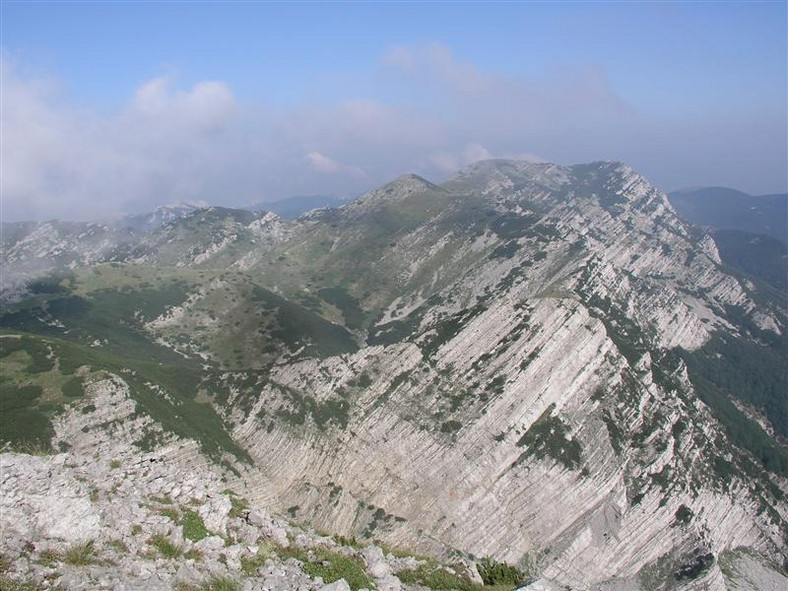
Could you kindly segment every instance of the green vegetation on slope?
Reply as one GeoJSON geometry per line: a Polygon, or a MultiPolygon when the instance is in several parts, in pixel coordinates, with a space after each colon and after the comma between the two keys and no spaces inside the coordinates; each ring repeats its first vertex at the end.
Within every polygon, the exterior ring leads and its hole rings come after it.
{"type": "Polygon", "coordinates": [[[523,573],[513,567],[486,559],[479,564],[479,571],[484,584],[478,584],[458,573],[456,568],[449,569],[433,560],[429,559],[415,568],[401,570],[396,573],[401,582],[410,585],[419,585],[435,591],[509,591],[519,584],[523,582],[523,573]]]}
{"type": "Polygon", "coordinates": [[[346,290],[340,287],[333,287],[320,289],[317,294],[327,302],[337,307],[341,312],[344,318],[346,326],[353,330],[361,329],[363,324],[364,314],[357,300],[350,295],[346,290]]]}
{"type": "Polygon", "coordinates": [[[54,433],[51,418],[63,405],[82,396],[82,379],[65,376],[56,368],[55,359],[46,343],[33,337],[10,335],[0,335],[0,447],[7,445],[16,450],[44,452],[49,451],[51,439],[54,433]]]}
{"type": "Polygon", "coordinates": [[[690,378],[700,396],[724,426],[733,443],[751,452],[767,470],[788,476],[788,449],[766,433],[760,425],[746,415],[732,401],[737,400],[756,409],[766,417],[779,435],[788,437],[788,369],[788,336],[763,331],[753,324],[752,320],[737,308],[728,307],[728,317],[740,327],[743,335],[717,333],[702,347],[694,351],[678,351],[687,366],[690,378]]]}
{"type": "Polygon", "coordinates": [[[568,437],[569,427],[557,416],[551,415],[555,408],[554,404],[549,407],[543,413],[518,440],[517,445],[526,447],[526,451],[521,454],[521,458],[532,456],[542,459],[549,457],[558,462],[568,469],[575,469],[580,465],[582,449],[577,441],[568,437]]]}
{"type": "MultiPolygon", "coordinates": [[[[167,431],[198,441],[206,452],[216,459],[225,451],[248,460],[247,454],[228,436],[229,428],[206,400],[226,400],[226,387],[216,381],[217,371],[204,368],[201,360],[186,357],[154,341],[153,336],[145,330],[144,323],[163,314],[169,307],[183,303],[201,274],[174,273],[169,279],[157,279],[144,270],[116,265],[81,271],[77,278],[70,276],[67,289],[61,276],[41,281],[41,294],[6,310],[0,316],[0,331],[26,335],[22,339],[4,338],[3,358],[25,348],[27,364],[19,368],[19,378],[3,391],[4,420],[9,424],[4,430],[3,441],[41,445],[52,437],[50,415],[60,407],[50,405],[43,408],[41,394],[28,378],[37,373],[54,371],[53,377],[66,395],[81,394],[82,378],[72,375],[81,365],[122,375],[141,410],[148,414],[167,431]],[[35,429],[28,428],[22,433],[18,424],[33,425],[35,429]],[[58,371],[52,370],[56,359],[58,371]]],[[[280,351],[285,347],[300,356],[341,354],[357,350],[357,345],[348,330],[249,282],[250,305],[263,308],[264,324],[257,323],[257,339],[280,351]]],[[[303,411],[311,414],[319,427],[332,422],[344,427],[347,423],[349,403],[341,399],[317,402],[305,399],[297,401],[296,419],[303,421],[303,411]]],[[[153,432],[144,432],[137,443],[144,449],[151,449],[159,437],[153,432]]],[[[243,389],[243,404],[249,409],[255,395],[255,384],[243,389]]],[[[352,316],[352,299],[348,296],[341,300],[346,313],[352,316]]],[[[246,327],[221,327],[227,334],[246,327]]],[[[329,296],[339,302],[337,290],[329,296]]]]}
{"type": "Polygon", "coordinates": [[[353,352],[357,350],[358,346],[350,333],[345,329],[324,319],[316,314],[265,289],[257,287],[253,291],[252,298],[268,309],[276,309],[279,328],[273,331],[271,335],[284,343],[294,352],[304,347],[302,355],[321,356],[327,356],[353,352]]]}
{"type": "Polygon", "coordinates": [[[310,577],[321,577],[325,583],[332,583],[342,578],[347,582],[352,591],[356,591],[363,588],[370,589],[374,588],[373,583],[359,560],[354,557],[345,555],[322,547],[314,548],[314,559],[310,560],[308,551],[292,546],[288,548],[278,548],[278,554],[283,558],[295,558],[303,562],[303,569],[310,577]]]}
{"type": "Polygon", "coordinates": [[[140,319],[152,319],[165,311],[168,306],[178,304],[186,299],[185,285],[174,281],[167,285],[154,288],[131,288],[95,290],[85,297],[69,294],[30,300],[23,308],[10,311],[0,317],[0,327],[10,330],[62,337],[85,344],[93,344],[97,339],[104,348],[121,355],[152,362],[175,362],[180,356],[165,347],[153,345],[148,335],[139,328],[140,319]]]}
{"type": "MultiPolygon", "coordinates": [[[[735,373],[746,374],[746,369],[742,371],[724,358],[709,355],[709,350],[705,347],[695,352],[683,352],[682,356],[686,361],[691,379],[699,396],[711,409],[716,418],[723,424],[731,442],[751,452],[766,469],[788,477],[788,451],[767,434],[760,425],[748,417],[733,403],[732,398],[747,399],[761,399],[762,391],[757,389],[756,393],[747,389],[753,382],[744,382],[744,388],[740,390],[729,390],[734,385],[742,385],[741,380],[733,377],[735,373]]],[[[777,399],[772,404],[785,406],[784,393],[781,400],[777,399]]],[[[778,405],[772,415],[779,419],[782,415],[778,405]]],[[[740,377],[747,379],[745,374],[740,377]]]]}
{"type": "Polygon", "coordinates": [[[725,264],[732,266],[749,276],[764,281],[784,294],[788,288],[788,247],[782,242],[770,236],[751,234],[735,230],[718,230],[712,233],[721,258],[725,264]]]}
{"type": "Polygon", "coordinates": [[[346,429],[349,419],[350,405],[349,401],[341,398],[335,397],[323,401],[319,401],[297,390],[277,383],[279,390],[289,402],[289,406],[277,409],[275,415],[291,426],[304,425],[308,416],[311,416],[317,427],[323,429],[332,423],[342,429],[346,429]]]}
{"type": "Polygon", "coordinates": [[[0,383],[0,443],[9,444],[16,449],[35,449],[48,450],[54,432],[51,421],[38,405],[41,388],[37,386],[28,386],[20,387],[3,379],[0,383]]]}
{"type": "Polygon", "coordinates": [[[478,563],[477,569],[485,585],[517,585],[525,579],[524,573],[517,568],[504,563],[497,562],[487,557],[478,563]]]}
{"type": "MultiPolygon", "coordinates": [[[[35,333],[22,338],[34,341],[32,357],[39,365],[44,366],[40,351],[51,348],[58,361],[59,375],[70,376],[81,366],[88,366],[93,370],[105,370],[121,376],[129,385],[132,396],[143,411],[147,413],[167,431],[196,440],[211,457],[218,458],[224,452],[230,452],[239,458],[248,459],[247,455],[230,437],[222,420],[209,404],[201,404],[194,400],[205,377],[200,364],[156,343],[141,329],[139,317],[152,318],[163,312],[167,306],[183,301],[187,295],[181,282],[172,282],[164,288],[120,289],[98,289],[82,297],[59,293],[53,296],[26,302],[24,306],[0,316],[0,328],[6,331],[35,333]],[[150,385],[164,388],[167,397],[150,385]]],[[[51,437],[40,416],[35,419],[41,438],[51,437]]],[[[11,410],[31,418],[36,410],[27,402],[27,410],[16,408],[11,410]]],[[[144,447],[153,442],[144,433],[139,443],[144,447]]],[[[65,386],[68,393],[76,392],[73,383],[65,386]]],[[[2,340],[12,342],[9,337],[2,340]]]]}

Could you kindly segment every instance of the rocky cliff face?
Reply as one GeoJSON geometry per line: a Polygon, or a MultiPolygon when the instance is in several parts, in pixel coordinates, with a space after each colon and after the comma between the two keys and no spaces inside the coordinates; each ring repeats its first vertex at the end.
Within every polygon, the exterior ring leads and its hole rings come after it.
{"type": "MultiPolygon", "coordinates": [[[[57,420],[55,438],[65,451],[48,457],[9,453],[0,454],[0,526],[3,532],[3,571],[0,576],[2,589],[64,589],[73,590],[120,589],[160,590],[183,589],[241,589],[269,591],[349,591],[363,586],[392,591],[416,588],[402,584],[392,572],[413,570],[428,563],[421,558],[387,555],[378,546],[347,546],[348,540],[336,539],[291,525],[250,504],[243,496],[244,481],[206,462],[194,442],[169,437],[154,452],[142,453],[133,444],[134,432],[153,422],[130,399],[128,386],[119,376],[91,376],[87,382],[84,399],[57,420]]],[[[453,567],[464,575],[471,565],[453,567]]]]}
{"type": "MultiPolygon", "coordinates": [[[[123,329],[158,346],[133,363],[135,384],[115,405],[96,407],[93,413],[127,412],[103,420],[124,431],[118,440],[134,442],[135,431],[166,449],[190,436],[202,444],[186,448],[178,466],[209,448],[203,436],[226,450],[217,457],[243,478],[244,494],[256,506],[347,537],[360,537],[443,555],[492,556],[576,589],[687,588],[722,589],[743,585],[731,576],[731,563],[783,563],[788,509],[783,500],[787,479],[781,465],[786,449],[773,436],[755,453],[754,442],[763,432],[747,423],[747,441],[726,393],[694,369],[720,339],[777,354],[786,327],[785,307],[722,267],[713,239],[679,221],[664,195],[622,163],[604,163],[567,167],[513,161],[480,162],[439,187],[412,175],[400,179],[339,210],[321,210],[290,223],[275,216],[206,210],[172,221],[144,237],[145,254],[127,257],[118,268],[75,266],[70,288],[98,311],[111,284],[113,297],[143,297],[136,321],[123,329]],[[193,386],[179,389],[144,362],[175,351],[170,363],[194,374],[193,386]],[[169,299],[152,302],[150,272],[174,275],[177,285],[155,284],[169,299]],[[157,399],[180,411],[186,426],[169,426],[157,399]],[[159,409],[143,418],[122,410],[135,399],[143,409],[159,409]],[[232,445],[205,426],[222,425],[232,445]],[[731,552],[748,547],[762,559],[731,552]]],[[[104,343],[93,324],[75,337],[81,316],[63,312],[48,299],[41,312],[8,308],[6,328],[35,333],[41,325],[61,340],[99,340],[88,366],[115,370],[112,345],[132,338],[115,327],[104,343]]],[[[82,432],[76,409],[63,411],[55,439],[103,445],[82,432]]],[[[779,402],[764,398],[751,409],[763,423],[779,433],[779,402]]],[[[57,357],[59,341],[49,344],[57,357]]]]}
{"type": "MultiPolygon", "coordinates": [[[[747,485],[740,481],[726,491],[706,471],[705,458],[718,453],[717,432],[707,410],[697,400],[681,363],[665,353],[674,347],[698,348],[725,319],[725,305],[755,308],[741,284],[720,271],[708,240],[698,244],[673,214],[664,197],[627,168],[606,166],[580,177],[585,186],[598,187],[599,193],[568,189],[558,198],[546,191],[550,183],[568,182],[569,171],[541,171],[535,186],[515,190],[515,181],[496,168],[483,192],[508,211],[526,204],[548,210],[531,228],[533,238],[514,237],[503,244],[508,252],[467,266],[456,282],[431,294],[432,303],[422,315],[411,311],[409,342],[366,348],[344,359],[305,362],[275,369],[251,413],[233,415],[239,425],[233,433],[272,477],[256,493],[271,504],[285,498],[301,518],[348,533],[370,531],[393,542],[416,542],[432,549],[439,544],[517,562],[530,555],[546,566],[545,574],[584,589],[616,576],[628,578],[669,552],[702,548],[713,554],[742,545],[780,554],[784,542],[758,514],[757,501],[747,509],[735,500],[747,485]],[[266,429],[276,418],[304,412],[294,391],[329,405],[340,390],[349,402],[345,426],[327,422],[322,430],[311,428],[312,421],[266,429]],[[696,516],[688,523],[675,522],[682,508],[696,516]]],[[[473,242],[458,248],[454,256],[467,261],[477,247],[473,242]]],[[[763,314],[757,321],[778,331],[775,318],[763,314]]],[[[400,242],[418,245],[422,227],[400,242]]],[[[416,302],[427,293],[405,293],[400,298],[416,302]]]]}

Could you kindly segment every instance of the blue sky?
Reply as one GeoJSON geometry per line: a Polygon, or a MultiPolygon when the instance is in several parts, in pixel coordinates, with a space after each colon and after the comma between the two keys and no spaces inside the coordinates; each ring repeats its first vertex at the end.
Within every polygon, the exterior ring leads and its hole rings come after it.
{"type": "Polygon", "coordinates": [[[566,163],[606,159],[626,160],[664,190],[691,185],[727,185],[754,193],[786,191],[786,39],[788,27],[785,2],[630,2],[408,3],[2,2],[3,123],[3,217],[82,217],[140,210],[180,199],[199,199],[230,205],[275,199],[294,194],[357,193],[409,171],[438,181],[455,169],[482,157],[531,157],[566,163]]]}

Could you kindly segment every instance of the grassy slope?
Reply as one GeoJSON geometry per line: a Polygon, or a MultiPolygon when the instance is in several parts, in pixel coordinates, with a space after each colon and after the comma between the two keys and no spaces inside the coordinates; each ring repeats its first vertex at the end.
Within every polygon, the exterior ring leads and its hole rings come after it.
{"type": "MultiPolygon", "coordinates": [[[[34,297],[0,314],[0,331],[9,335],[24,335],[24,339],[3,338],[1,354],[6,383],[1,403],[6,417],[26,418],[35,428],[28,439],[40,443],[52,437],[49,416],[67,401],[60,393],[60,387],[71,380],[79,366],[121,374],[131,387],[132,397],[166,430],[199,441],[206,452],[215,457],[226,451],[245,459],[247,454],[228,436],[229,428],[206,400],[227,401],[227,386],[216,378],[228,366],[222,363],[208,368],[200,358],[184,356],[157,342],[144,325],[173,306],[182,304],[201,282],[216,278],[215,272],[175,270],[171,273],[158,269],[106,265],[53,279],[53,284],[34,297]],[[150,384],[161,386],[169,396],[161,396],[150,384]],[[39,366],[46,368],[36,377],[39,366]]],[[[244,341],[244,334],[255,337],[245,343],[252,346],[246,357],[255,358],[260,348],[271,347],[275,353],[269,363],[282,355],[321,356],[351,352],[358,348],[349,331],[246,280],[246,291],[222,295],[240,298],[245,320],[256,319],[250,326],[235,325],[233,309],[223,298],[209,302],[219,328],[206,344],[220,348],[244,341]]],[[[7,427],[2,438],[20,445],[25,438],[7,427]]],[[[218,359],[234,354],[234,350],[217,351],[218,359]]],[[[139,444],[149,446],[151,442],[143,437],[139,444]]],[[[190,335],[199,342],[202,335],[190,335]]]]}

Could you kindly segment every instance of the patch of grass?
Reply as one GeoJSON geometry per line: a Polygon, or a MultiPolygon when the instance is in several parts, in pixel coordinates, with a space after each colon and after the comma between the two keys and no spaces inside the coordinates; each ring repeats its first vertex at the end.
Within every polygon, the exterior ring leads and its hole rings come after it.
{"type": "Polygon", "coordinates": [[[199,550],[193,548],[184,553],[183,558],[193,560],[197,562],[201,561],[204,557],[203,553],[199,550]]]}
{"type": "Polygon", "coordinates": [[[576,440],[568,438],[568,426],[557,416],[551,416],[556,405],[553,404],[537,419],[518,441],[517,446],[524,446],[528,449],[520,455],[520,459],[529,456],[534,456],[540,459],[549,457],[570,469],[578,469],[581,459],[581,446],[576,440]]]}
{"type": "Polygon", "coordinates": [[[437,353],[441,346],[449,341],[457,335],[469,322],[488,309],[485,304],[481,303],[469,308],[461,311],[447,318],[441,320],[433,326],[434,333],[431,333],[429,337],[425,339],[422,345],[422,349],[424,357],[431,357],[437,353]]]}
{"type": "Polygon", "coordinates": [[[109,465],[111,469],[119,469],[122,465],[120,460],[114,459],[115,460],[111,460],[109,465]]]}
{"type": "Polygon", "coordinates": [[[485,585],[516,585],[522,582],[525,578],[524,573],[517,568],[504,563],[499,562],[487,557],[477,564],[477,570],[485,585]]]}
{"type": "Polygon", "coordinates": [[[501,238],[507,240],[517,239],[525,235],[527,231],[538,222],[538,218],[534,214],[524,215],[519,215],[515,213],[505,213],[494,218],[490,224],[490,229],[501,238]]]}
{"type": "Polygon", "coordinates": [[[715,556],[711,553],[707,553],[694,556],[688,561],[680,566],[674,574],[674,578],[678,581],[687,580],[693,580],[701,577],[712,567],[715,562],[715,556]]]}
{"type": "Polygon", "coordinates": [[[149,544],[159,551],[160,554],[165,558],[175,559],[182,555],[182,549],[178,546],[172,543],[165,535],[158,534],[151,537],[147,542],[149,544]]]}
{"type": "Polygon", "coordinates": [[[681,504],[675,513],[675,520],[673,525],[689,524],[692,520],[694,516],[694,512],[689,508],[685,505],[681,504]]]}
{"type": "Polygon", "coordinates": [[[208,582],[202,585],[200,589],[203,591],[241,591],[241,587],[239,583],[228,577],[215,577],[208,582]]]}
{"type": "Polygon", "coordinates": [[[510,240],[510,241],[500,245],[489,255],[489,258],[492,259],[500,258],[509,259],[513,257],[519,249],[519,243],[515,240],[510,240]]]}
{"type": "Polygon", "coordinates": [[[382,542],[376,542],[378,546],[382,549],[384,555],[392,554],[395,558],[407,558],[411,557],[421,561],[430,560],[427,556],[414,553],[410,550],[391,546],[382,542]]]}
{"type": "Polygon", "coordinates": [[[364,544],[358,540],[355,536],[347,537],[339,535],[335,535],[331,537],[336,543],[342,546],[351,547],[357,549],[363,548],[364,544]]]}
{"type": "Polygon", "coordinates": [[[67,380],[61,387],[63,395],[70,398],[79,398],[84,395],[83,382],[83,378],[75,376],[67,380]]]}
{"type": "Polygon", "coordinates": [[[295,389],[278,384],[278,388],[287,398],[292,408],[281,408],[276,411],[276,416],[292,426],[304,425],[308,415],[310,415],[318,427],[322,429],[332,423],[343,429],[347,427],[349,419],[350,403],[342,398],[331,398],[324,401],[317,401],[313,398],[295,389]]]}
{"type": "Polygon", "coordinates": [[[339,399],[329,399],[323,402],[316,402],[311,406],[311,410],[313,419],[319,428],[322,428],[329,423],[333,422],[343,429],[347,427],[349,416],[350,404],[348,401],[339,399]]]}
{"type": "Polygon", "coordinates": [[[84,566],[92,564],[96,562],[94,543],[92,540],[84,543],[72,546],[65,552],[64,561],[68,564],[75,566],[84,566]]]}
{"type": "Polygon", "coordinates": [[[177,510],[173,507],[165,507],[157,510],[158,514],[167,517],[177,524],[180,520],[180,515],[177,510]]]}
{"type": "Polygon", "coordinates": [[[387,345],[406,340],[414,334],[418,328],[427,310],[427,306],[421,306],[405,317],[389,322],[379,327],[374,325],[369,328],[367,339],[367,344],[372,345],[387,345]]]}
{"type": "MultiPolygon", "coordinates": [[[[293,352],[303,347],[302,355],[322,357],[354,352],[359,349],[352,335],[344,328],[326,320],[316,314],[265,289],[256,286],[253,290],[252,299],[261,303],[269,309],[276,308],[279,328],[271,332],[272,336],[282,342],[293,352]]],[[[346,307],[350,310],[349,303],[346,307]]]]}
{"type": "Polygon", "coordinates": [[[44,588],[33,582],[17,581],[10,578],[4,575],[0,575],[0,591],[43,591],[44,588]]]}
{"type": "Polygon", "coordinates": [[[482,586],[475,584],[471,581],[450,572],[435,563],[421,565],[416,569],[408,569],[397,572],[396,575],[402,583],[409,585],[421,585],[429,588],[435,591],[476,591],[481,590],[482,586]]]}
{"type": "Polygon", "coordinates": [[[349,294],[344,288],[338,287],[320,289],[317,293],[322,299],[338,308],[343,316],[347,327],[353,330],[361,329],[363,323],[364,315],[358,301],[349,294]]]}
{"type": "Polygon", "coordinates": [[[49,567],[59,562],[63,559],[61,554],[54,550],[44,550],[40,555],[38,560],[39,564],[49,567]]]}
{"type": "Polygon", "coordinates": [[[184,509],[181,522],[183,531],[184,538],[194,541],[199,541],[210,535],[201,516],[195,511],[188,509],[184,509]]]}
{"type": "Polygon", "coordinates": [[[229,496],[231,503],[231,509],[229,513],[229,517],[236,518],[244,516],[245,511],[249,509],[249,503],[247,499],[238,495],[229,489],[223,492],[229,496]]]}
{"type": "MultiPolygon", "coordinates": [[[[34,385],[20,386],[5,379],[0,382],[0,445],[6,444],[13,449],[21,451],[30,446],[43,448],[49,452],[54,430],[52,423],[48,415],[39,408],[40,398],[43,392],[42,386],[34,385]]],[[[0,339],[4,341],[10,339],[0,339]]]]}
{"type": "Polygon", "coordinates": [[[455,420],[444,422],[441,426],[440,431],[443,433],[449,434],[457,432],[462,427],[461,423],[455,420]]]}
{"type": "Polygon", "coordinates": [[[259,568],[263,565],[266,559],[262,556],[256,555],[254,556],[242,556],[240,559],[241,569],[244,574],[248,576],[254,576],[259,568]]]}
{"type": "Polygon", "coordinates": [[[363,588],[372,589],[373,583],[365,571],[362,565],[357,559],[323,548],[315,548],[316,562],[304,562],[304,571],[312,577],[320,577],[327,583],[332,583],[340,579],[344,579],[353,591],[363,588]]]}
{"type": "Polygon", "coordinates": [[[22,336],[19,338],[4,338],[0,339],[0,358],[4,358],[16,351],[23,351],[27,353],[28,359],[26,370],[31,374],[42,373],[52,370],[54,366],[54,362],[50,355],[48,347],[42,341],[26,336],[22,336]]]}
{"type": "Polygon", "coordinates": [[[120,554],[126,554],[130,551],[128,547],[121,539],[114,539],[116,540],[111,540],[107,542],[107,546],[111,548],[120,554]]]}
{"type": "Polygon", "coordinates": [[[614,418],[608,414],[604,414],[602,419],[607,429],[611,445],[616,454],[620,454],[624,448],[626,440],[625,434],[619,426],[614,418]]]}

